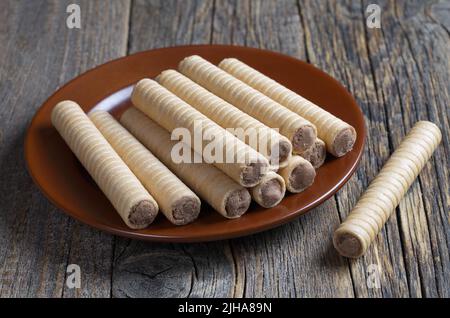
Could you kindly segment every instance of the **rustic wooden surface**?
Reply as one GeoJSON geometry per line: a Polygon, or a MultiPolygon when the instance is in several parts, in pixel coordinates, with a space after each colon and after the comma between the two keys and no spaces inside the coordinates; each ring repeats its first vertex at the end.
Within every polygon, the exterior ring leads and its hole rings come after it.
{"type": "Polygon", "coordinates": [[[339,1],[194,1],[143,1],[27,1],[5,0],[0,4],[0,297],[43,297],[334,297],[450,297],[450,192],[449,185],[450,5],[450,1],[391,1],[387,0],[339,1]],[[90,228],[62,214],[35,187],[26,170],[23,155],[23,143],[26,127],[40,104],[57,88],[72,78],[94,66],[124,55],[147,49],[193,43],[214,43],[244,45],[279,51],[310,62],[336,78],[353,94],[364,111],[368,132],[367,145],[358,171],[339,193],[309,214],[276,229],[244,238],[201,244],[161,244],[140,242],[112,236],[90,228]],[[428,119],[438,124],[443,132],[443,142],[365,256],[361,259],[350,261],[339,256],[332,247],[331,234],[410,127],[419,119],[428,119]],[[77,2],[81,8],[81,30],[66,28],[66,5],[77,2]],[[367,29],[365,9],[372,2],[381,6],[381,29],[367,29]],[[81,269],[81,289],[71,289],[65,285],[67,264],[78,264],[81,269]],[[375,266],[381,275],[379,289],[366,283],[370,280],[375,266]]]}

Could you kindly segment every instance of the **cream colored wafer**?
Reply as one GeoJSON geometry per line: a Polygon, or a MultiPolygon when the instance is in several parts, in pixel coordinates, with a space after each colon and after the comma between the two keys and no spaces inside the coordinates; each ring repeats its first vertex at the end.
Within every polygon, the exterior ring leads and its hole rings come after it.
{"type": "Polygon", "coordinates": [[[155,79],[163,86],[218,124],[225,129],[234,128],[241,128],[241,130],[235,130],[234,135],[247,144],[267,157],[270,163],[276,171],[280,167],[286,166],[292,151],[292,145],[288,139],[249,115],[210,92],[175,70],[166,70],[155,79]]]}
{"type": "Polygon", "coordinates": [[[299,193],[303,191],[313,184],[316,173],[314,168],[309,161],[297,155],[293,155],[290,159],[288,163],[287,167],[280,169],[278,172],[283,178],[285,182],[287,190],[293,193],[299,193]]]}
{"type": "Polygon", "coordinates": [[[389,217],[393,212],[440,142],[442,137],[439,129],[435,124],[425,121],[419,121],[413,127],[389,159],[361,197],[346,219],[334,233],[333,242],[335,247],[341,255],[354,258],[362,256],[366,251],[389,217]]]}
{"type": "Polygon", "coordinates": [[[209,90],[213,93],[272,128],[277,128],[281,134],[289,138],[295,151],[303,151],[309,148],[314,142],[317,135],[316,128],[312,123],[239,80],[231,75],[200,57],[195,55],[186,58],[180,62],[179,69],[181,72],[209,90]]]}
{"type": "Polygon", "coordinates": [[[278,174],[272,171],[270,171],[262,178],[261,183],[251,189],[251,193],[253,200],[261,206],[265,208],[270,208],[275,206],[279,204],[285,195],[286,187],[284,179],[278,174]]]}
{"type": "Polygon", "coordinates": [[[176,225],[182,225],[187,224],[193,221],[198,217],[200,210],[201,202],[197,195],[193,192],[176,176],[134,137],[123,127],[108,113],[104,111],[96,111],[89,114],[89,117],[110,144],[154,198],[155,198],[162,212],[170,222],[176,225]]]}
{"type": "Polygon", "coordinates": [[[62,101],[56,105],[52,111],[51,118],[53,124],[57,130],[115,208],[127,226],[133,229],[141,229],[147,227],[154,219],[158,211],[158,206],[156,202],[104,138],[80,107],[79,105],[71,101],[62,101]]]}
{"type": "Polygon", "coordinates": [[[244,186],[249,187],[253,186],[259,183],[262,177],[268,169],[269,163],[265,157],[238,139],[201,113],[182,100],[155,81],[148,79],[142,79],[134,88],[131,99],[134,105],[152,119],[169,131],[182,127],[188,129],[192,138],[191,146],[195,147],[196,134],[202,139],[203,145],[199,152],[203,157],[206,162],[211,162],[234,180],[244,186]],[[208,150],[208,144],[222,153],[223,155],[216,159],[208,150]],[[211,141],[201,136],[209,136],[213,137],[211,141]]]}
{"type": "Polygon", "coordinates": [[[325,142],[318,138],[317,138],[315,142],[312,147],[311,147],[302,153],[299,153],[299,155],[307,160],[312,164],[315,169],[319,168],[324,162],[326,158],[326,147],[325,142]]]}
{"type": "Polygon", "coordinates": [[[234,58],[227,58],[220,62],[219,67],[254,88],[296,113],[313,123],[316,127],[319,138],[325,141],[328,151],[335,156],[339,157],[350,151],[353,147],[356,137],[356,132],[353,127],[315,104],[273,80],[240,61],[234,58]]]}
{"type": "MultiPolygon", "coordinates": [[[[235,218],[240,216],[248,210],[251,202],[251,198],[247,189],[237,183],[213,165],[205,163],[174,163],[171,156],[171,151],[178,142],[171,140],[169,132],[157,124],[140,111],[135,108],[129,108],[121,117],[120,122],[173,172],[195,192],[203,199],[209,203],[214,209],[227,218],[235,218]]],[[[189,157],[200,156],[190,149],[189,157]]]]}

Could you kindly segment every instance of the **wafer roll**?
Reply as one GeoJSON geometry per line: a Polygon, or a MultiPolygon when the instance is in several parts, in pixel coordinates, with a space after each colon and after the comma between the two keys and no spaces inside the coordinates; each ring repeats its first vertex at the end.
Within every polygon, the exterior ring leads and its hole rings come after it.
{"type": "Polygon", "coordinates": [[[176,225],[182,225],[187,224],[193,221],[198,217],[200,210],[201,202],[197,195],[193,192],[176,176],[108,113],[104,111],[98,111],[90,113],[89,117],[114,149],[128,166],[145,187],[156,200],[162,212],[170,222],[176,225]]]}
{"type": "Polygon", "coordinates": [[[282,176],[285,182],[287,190],[293,193],[299,193],[303,191],[313,184],[316,173],[314,168],[309,161],[297,155],[293,155],[289,161],[287,167],[280,169],[278,173],[282,176]]]}
{"type": "Polygon", "coordinates": [[[134,88],[131,99],[134,105],[152,119],[156,121],[168,131],[181,127],[188,129],[195,142],[195,135],[201,133],[202,136],[210,136],[214,138],[211,141],[202,139],[203,145],[200,151],[205,161],[210,162],[241,185],[248,187],[258,184],[268,169],[269,163],[266,158],[222,128],[204,115],[153,80],[147,79],[142,79],[134,88]],[[218,160],[205,151],[208,144],[219,151],[224,155],[218,160]],[[232,160],[225,160],[230,157],[232,160]]]}
{"type": "Polygon", "coordinates": [[[219,67],[254,88],[263,93],[272,99],[308,120],[316,126],[319,138],[325,141],[328,152],[338,157],[342,156],[352,149],[356,138],[356,132],[353,127],[315,104],[299,95],[240,61],[234,58],[227,58],[220,62],[219,67]]]}
{"type": "Polygon", "coordinates": [[[51,118],[53,124],[68,145],[113,205],[127,226],[133,229],[141,229],[147,227],[154,219],[158,211],[158,206],[156,202],[117,154],[111,147],[80,107],[79,105],[71,101],[62,101],[56,105],[52,111],[51,118]]]}
{"type": "Polygon", "coordinates": [[[259,184],[251,189],[251,193],[253,200],[261,206],[265,208],[270,208],[275,206],[279,204],[285,195],[286,187],[284,179],[278,174],[272,171],[270,171],[264,176],[259,184]]]}
{"type": "Polygon", "coordinates": [[[317,134],[315,126],[312,123],[239,80],[226,72],[198,56],[190,56],[181,61],[179,65],[179,70],[184,74],[189,77],[215,94],[270,127],[279,129],[280,133],[289,138],[295,151],[303,151],[311,147],[315,140],[317,134]]]}
{"type": "Polygon", "coordinates": [[[312,147],[311,147],[302,153],[299,153],[299,155],[307,160],[312,164],[315,169],[319,168],[324,162],[326,158],[326,147],[325,142],[318,138],[317,138],[315,142],[312,147]]]}
{"type": "Polygon", "coordinates": [[[354,258],[362,256],[372,242],[420,172],[440,142],[442,137],[439,129],[435,124],[425,121],[419,121],[413,127],[383,167],[379,173],[370,184],[346,219],[334,233],[333,242],[335,247],[341,255],[354,258]]]}
{"type": "MultiPolygon", "coordinates": [[[[248,190],[234,181],[221,171],[214,166],[206,163],[174,163],[171,157],[171,152],[177,141],[171,140],[170,133],[153,121],[140,111],[134,108],[129,108],[121,117],[120,122],[173,172],[195,192],[203,199],[209,203],[214,209],[227,218],[235,218],[240,216],[248,210],[251,202],[251,198],[248,190]]],[[[199,156],[198,154],[189,149],[189,156],[199,156]]]]}
{"type": "Polygon", "coordinates": [[[276,171],[280,167],[286,166],[292,151],[292,146],[289,140],[274,130],[215,95],[175,70],[166,70],[159,75],[156,80],[162,85],[189,104],[224,128],[240,128],[245,131],[234,130],[234,135],[245,143],[264,155],[268,158],[270,163],[276,171]]]}

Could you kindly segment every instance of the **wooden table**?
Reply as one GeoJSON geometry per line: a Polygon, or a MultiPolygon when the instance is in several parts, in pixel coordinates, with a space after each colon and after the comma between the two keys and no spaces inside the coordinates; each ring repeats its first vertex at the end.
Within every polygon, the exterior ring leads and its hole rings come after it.
{"type": "Polygon", "coordinates": [[[450,297],[449,151],[450,2],[369,0],[357,1],[160,1],[60,1],[2,0],[0,7],[0,296],[52,297],[308,297],[450,297]],[[203,244],[165,244],[141,242],[112,236],[88,227],[68,217],[52,205],[34,185],[26,170],[23,154],[23,141],[26,128],[36,110],[53,91],[72,78],[89,69],[112,59],[146,49],[198,43],[216,43],[252,46],[281,52],[308,61],[338,79],[354,95],[365,114],[368,135],[365,152],[357,172],[338,194],[310,213],[284,226],[249,237],[203,244]],[[408,130],[418,119],[428,119],[439,125],[443,133],[443,142],[365,256],[353,262],[340,257],[332,247],[330,236],[408,130]],[[81,29],[66,28],[66,6],[73,2],[81,7],[81,29]],[[381,29],[366,26],[366,8],[371,2],[381,6],[381,29]],[[68,288],[66,282],[68,264],[79,264],[81,271],[81,288],[68,288]],[[379,285],[374,278],[378,272],[380,276],[379,285]]]}

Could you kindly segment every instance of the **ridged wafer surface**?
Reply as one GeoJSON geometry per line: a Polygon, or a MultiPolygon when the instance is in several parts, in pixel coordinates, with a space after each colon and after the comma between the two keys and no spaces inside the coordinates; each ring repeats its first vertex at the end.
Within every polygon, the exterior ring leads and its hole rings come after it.
{"type": "MultiPolygon", "coordinates": [[[[202,198],[210,204],[214,209],[227,218],[233,218],[238,217],[247,211],[250,204],[250,195],[245,187],[240,185],[214,166],[206,163],[174,163],[171,156],[171,151],[178,142],[171,140],[169,132],[157,124],[140,111],[134,108],[130,108],[121,117],[120,122],[171,170],[202,198]],[[229,208],[229,202],[234,195],[241,199],[233,209],[229,208]]],[[[194,152],[188,148],[188,157],[199,156],[194,152]]]]}
{"type": "Polygon", "coordinates": [[[201,202],[199,198],[176,176],[146,148],[108,113],[104,111],[97,111],[89,114],[89,117],[110,144],[150,193],[156,200],[161,210],[168,220],[176,225],[183,225],[193,221],[199,216],[201,202]],[[180,210],[180,206],[185,207],[180,210]]]}
{"type": "Polygon", "coordinates": [[[251,193],[253,200],[263,207],[268,208],[273,207],[279,204],[284,197],[286,191],[286,187],[284,179],[278,174],[272,171],[270,171],[264,176],[259,184],[251,189],[251,193]]]}
{"type": "Polygon", "coordinates": [[[435,124],[425,121],[421,121],[416,123],[397,148],[363,194],[344,222],[335,230],[333,241],[336,248],[343,256],[356,257],[363,255],[403,197],[440,142],[442,137],[439,129],[435,124]]]}
{"type": "Polygon", "coordinates": [[[198,56],[190,56],[181,61],[179,65],[179,70],[184,74],[212,92],[260,121],[271,128],[278,128],[280,133],[290,139],[294,150],[303,151],[310,147],[313,143],[316,137],[316,128],[312,123],[283,106],[214,65],[198,56]]]}
{"type": "Polygon", "coordinates": [[[199,150],[206,162],[211,162],[234,180],[244,186],[250,187],[258,184],[261,178],[265,173],[268,168],[269,164],[268,160],[262,155],[238,139],[201,113],[153,80],[147,79],[142,79],[135,87],[132,94],[132,101],[134,105],[152,119],[156,121],[168,131],[172,131],[177,128],[186,128],[189,132],[194,142],[189,142],[195,148],[195,140],[200,132],[200,138],[203,142],[203,147],[199,150]],[[222,151],[221,162],[212,156],[205,150],[208,145],[222,151]],[[206,140],[201,136],[211,136],[212,140],[206,140]],[[230,161],[225,159],[230,157],[230,161]]]}
{"type": "Polygon", "coordinates": [[[74,153],[93,178],[104,193],[111,202],[126,224],[131,228],[137,229],[146,227],[152,222],[158,211],[158,205],[131,171],[109,144],[83,111],[77,103],[70,101],[64,101],[57,104],[53,110],[51,118],[53,124],[74,153]]]}
{"type": "Polygon", "coordinates": [[[300,115],[311,122],[316,126],[318,137],[326,142],[328,151],[335,156],[341,156],[352,149],[356,137],[356,133],[353,127],[310,101],[301,96],[235,58],[226,58],[218,66],[222,69],[286,107],[292,111],[300,115]]]}
{"type": "Polygon", "coordinates": [[[156,80],[162,85],[225,129],[232,128],[243,128],[243,132],[236,131],[235,136],[259,152],[265,155],[273,166],[282,167],[286,165],[292,151],[292,145],[288,139],[269,127],[205,89],[182,74],[174,70],[168,70],[161,73],[156,80]],[[280,161],[280,154],[283,154],[280,161]],[[272,153],[272,149],[277,150],[272,153]]]}

